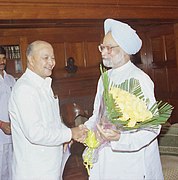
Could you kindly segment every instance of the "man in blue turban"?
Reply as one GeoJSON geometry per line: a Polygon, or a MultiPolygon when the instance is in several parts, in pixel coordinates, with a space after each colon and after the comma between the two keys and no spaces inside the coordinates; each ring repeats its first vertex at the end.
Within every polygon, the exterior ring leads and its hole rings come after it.
{"type": "MultiPolygon", "coordinates": [[[[105,129],[99,122],[100,120],[98,114],[100,114],[103,94],[103,85],[102,78],[100,78],[98,83],[96,97],[95,97],[93,114],[85,124],[89,130],[97,127],[97,131],[101,138],[109,143],[101,149],[98,154],[98,159],[91,169],[89,180],[144,180],[142,179],[150,180],[163,180],[163,177],[157,140],[156,138],[160,132],[160,127],[159,125],[155,132],[142,129],[142,130],[132,132],[128,131],[127,132],[121,131],[118,132],[111,129],[105,129]]],[[[107,67],[111,68],[108,72],[108,74],[110,81],[117,85],[122,83],[129,79],[133,78],[139,81],[144,97],[149,99],[149,108],[155,103],[154,88],[154,84],[148,75],[132,63],[129,56],[135,54],[141,49],[142,42],[135,30],[131,28],[128,24],[112,19],[105,19],[104,26],[105,35],[102,44],[98,46],[101,53],[103,64],[107,67]]]]}

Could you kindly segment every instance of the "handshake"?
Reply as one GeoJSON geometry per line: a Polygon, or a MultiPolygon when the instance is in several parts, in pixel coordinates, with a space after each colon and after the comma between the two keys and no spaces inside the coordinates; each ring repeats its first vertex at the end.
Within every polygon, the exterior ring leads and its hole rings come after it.
{"type": "Polygon", "coordinates": [[[77,127],[71,128],[72,134],[72,139],[73,139],[78,142],[82,143],[86,140],[85,139],[87,136],[88,129],[87,128],[84,124],[82,124],[77,127]]]}
{"type": "MultiPolygon", "coordinates": [[[[115,129],[110,129],[106,128],[102,125],[97,124],[96,126],[97,128],[96,134],[98,138],[103,140],[106,141],[118,141],[120,138],[120,131],[114,130],[115,129]]],[[[72,134],[72,139],[73,139],[78,142],[83,143],[84,143],[85,140],[87,136],[88,128],[83,124],[82,124],[77,127],[73,128],[71,128],[72,134]]]]}
{"type": "MultiPolygon", "coordinates": [[[[120,138],[120,132],[112,129],[108,129],[104,127],[101,125],[97,124],[97,129],[96,134],[98,138],[102,143],[103,139],[105,141],[118,141],[120,138]]],[[[87,138],[87,136],[89,129],[83,124],[82,124],[77,127],[71,128],[72,134],[72,139],[78,142],[83,143],[84,143],[86,138],[87,138]]],[[[64,152],[66,149],[66,147],[68,143],[67,142],[64,146],[64,152]]],[[[73,142],[72,140],[69,144],[71,145],[73,142]]]]}

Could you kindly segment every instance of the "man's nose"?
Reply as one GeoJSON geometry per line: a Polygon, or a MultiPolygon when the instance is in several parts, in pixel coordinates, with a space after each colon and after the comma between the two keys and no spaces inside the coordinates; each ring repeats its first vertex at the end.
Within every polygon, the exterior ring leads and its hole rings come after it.
{"type": "Polygon", "coordinates": [[[101,53],[102,57],[106,54],[106,50],[103,50],[101,53]]]}
{"type": "Polygon", "coordinates": [[[5,63],[5,59],[4,58],[0,58],[0,63],[5,63]]]}

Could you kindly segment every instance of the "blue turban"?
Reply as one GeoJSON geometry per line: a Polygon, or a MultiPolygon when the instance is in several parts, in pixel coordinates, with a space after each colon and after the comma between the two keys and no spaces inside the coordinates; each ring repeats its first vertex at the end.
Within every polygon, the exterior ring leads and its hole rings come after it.
{"type": "Polygon", "coordinates": [[[116,42],[127,54],[131,55],[135,54],[140,50],[142,45],[142,41],[137,34],[135,30],[131,28],[128,24],[118,21],[111,19],[106,19],[104,23],[104,26],[105,36],[109,31],[116,42]]]}

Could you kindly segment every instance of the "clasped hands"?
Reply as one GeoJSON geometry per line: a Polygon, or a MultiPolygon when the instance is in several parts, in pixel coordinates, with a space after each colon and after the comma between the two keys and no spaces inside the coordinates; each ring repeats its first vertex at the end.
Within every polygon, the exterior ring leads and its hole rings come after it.
{"type": "Polygon", "coordinates": [[[72,139],[74,139],[67,143],[64,143],[64,147],[63,151],[65,152],[66,151],[68,146],[70,147],[73,143],[73,140],[77,141],[78,142],[82,143],[86,140],[85,139],[87,136],[88,129],[87,128],[85,125],[82,124],[77,127],[71,128],[72,135],[72,139]]]}
{"type": "MultiPolygon", "coordinates": [[[[97,129],[96,133],[99,138],[107,141],[118,141],[120,137],[120,132],[116,131],[117,130],[107,129],[105,128],[101,125],[97,124],[97,129]]],[[[83,124],[82,124],[77,127],[71,128],[72,134],[72,139],[78,142],[83,143],[84,143],[85,140],[87,136],[88,128],[83,124]]],[[[70,143],[65,143],[64,146],[64,153],[66,150],[68,145],[71,146],[71,145],[73,142],[74,141],[70,141],[70,143]]]]}
{"type": "MultiPolygon", "coordinates": [[[[109,141],[115,141],[119,140],[120,136],[120,132],[112,129],[108,129],[104,128],[104,126],[97,124],[97,132],[96,130],[97,136],[98,136],[104,140],[109,141]]],[[[78,127],[72,128],[72,138],[76,141],[82,143],[84,143],[85,139],[87,136],[88,129],[87,128],[84,124],[80,125],[78,127]]]]}
{"type": "Polygon", "coordinates": [[[82,124],[77,127],[71,128],[72,134],[72,139],[73,139],[78,142],[83,143],[85,139],[87,136],[88,128],[83,124],[82,124]]]}

